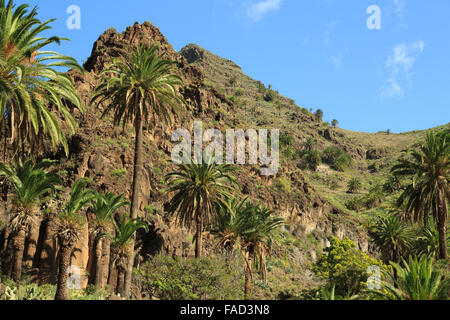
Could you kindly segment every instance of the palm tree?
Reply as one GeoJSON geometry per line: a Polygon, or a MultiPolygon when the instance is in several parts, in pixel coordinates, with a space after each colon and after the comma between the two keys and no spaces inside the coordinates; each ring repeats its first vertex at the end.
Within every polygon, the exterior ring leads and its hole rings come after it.
{"type": "Polygon", "coordinates": [[[192,160],[190,164],[182,164],[178,165],[178,171],[168,174],[165,179],[168,185],[167,192],[173,192],[175,193],[170,202],[169,213],[175,214],[179,225],[182,225],[189,229],[192,229],[192,223],[195,222],[196,228],[195,242],[196,242],[195,254],[196,258],[201,257],[202,247],[202,234],[205,227],[211,225],[217,213],[215,209],[216,204],[219,203],[226,206],[225,198],[231,198],[230,192],[233,188],[226,183],[235,183],[235,178],[229,174],[234,171],[234,167],[228,164],[216,164],[212,162],[213,157],[210,157],[207,163],[203,158],[201,163],[197,164],[192,160]]]}
{"type": "Polygon", "coordinates": [[[16,7],[12,0],[7,2],[0,0],[0,107],[1,121],[6,121],[10,127],[11,141],[17,154],[24,158],[26,152],[25,146],[27,142],[31,155],[42,145],[44,136],[49,135],[54,147],[62,143],[67,156],[68,152],[67,142],[58,122],[55,111],[62,115],[73,133],[76,129],[76,124],[67,104],[67,102],[84,112],[81,102],[69,77],[63,73],[56,71],[54,67],[71,68],[81,70],[75,59],[50,51],[41,51],[44,47],[67,39],[55,37],[46,38],[42,36],[43,32],[51,29],[50,24],[55,19],[42,22],[37,19],[37,7],[28,12],[26,4],[16,7]]]}
{"type": "Polygon", "coordinates": [[[319,109],[315,112],[314,116],[315,114],[315,119],[318,123],[322,123],[323,119],[323,114],[324,116],[323,110],[319,109]]]}
{"type": "Polygon", "coordinates": [[[80,214],[81,210],[91,205],[96,195],[94,191],[87,188],[86,187],[89,181],[87,178],[83,178],[76,181],[74,184],[70,195],[63,210],[58,214],[58,230],[59,258],[60,260],[59,265],[56,296],[55,295],[55,300],[69,300],[68,293],[67,283],[68,277],[68,269],[73,249],[79,238],[80,229],[83,224],[86,223],[85,217],[80,214]]]}
{"type": "Polygon", "coordinates": [[[245,285],[244,292],[246,296],[249,296],[251,288],[251,282],[253,278],[253,264],[258,266],[265,282],[267,276],[266,265],[266,256],[270,254],[274,231],[285,224],[282,218],[273,217],[274,211],[250,204],[248,204],[250,209],[243,219],[241,226],[239,228],[241,243],[241,250],[245,253],[246,259],[246,265],[245,269],[246,273],[245,278],[245,285]]]}
{"type": "Polygon", "coordinates": [[[391,261],[399,263],[402,256],[411,247],[414,237],[414,233],[412,228],[402,221],[395,215],[391,214],[391,215],[381,218],[370,232],[373,241],[381,250],[386,258],[386,261],[391,261]]]}
{"type": "Polygon", "coordinates": [[[445,293],[441,280],[442,276],[439,272],[434,269],[433,265],[434,259],[424,255],[419,258],[416,256],[410,256],[409,263],[402,259],[403,266],[393,262],[391,263],[398,276],[397,279],[388,272],[387,275],[393,284],[386,282],[382,282],[382,291],[377,291],[376,293],[389,299],[404,300],[432,300],[441,299],[445,293]]]}
{"type": "Polygon", "coordinates": [[[103,234],[110,231],[111,224],[111,220],[114,216],[115,212],[122,207],[129,205],[129,203],[124,199],[123,195],[118,195],[108,192],[105,194],[97,193],[95,201],[93,205],[93,210],[95,215],[96,223],[94,234],[96,236],[95,247],[95,258],[96,264],[95,285],[102,289],[105,285],[107,274],[107,268],[109,264],[110,245],[109,238],[98,237],[98,235],[103,234]],[[104,255],[102,258],[102,251],[104,255]]]}
{"type": "MultiPolygon", "coordinates": [[[[144,46],[139,47],[136,51],[131,54],[131,58],[127,59],[123,56],[115,59],[111,66],[102,71],[100,75],[100,84],[97,88],[91,102],[98,102],[98,104],[108,103],[103,116],[114,110],[114,123],[119,126],[121,122],[125,126],[129,122],[134,124],[136,136],[131,208],[130,209],[130,216],[133,220],[138,217],[140,201],[141,179],[143,167],[143,125],[151,120],[154,124],[158,122],[162,123],[171,121],[171,111],[177,111],[178,104],[184,104],[183,100],[177,95],[176,86],[181,86],[183,82],[179,76],[173,74],[175,62],[163,59],[162,55],[157,54],[158,48],[155,44],[148,48],[144,46]]],[[[131,257],[126,279],[126,293],[129,297],[131,285],[132,266],[133,259],[131,257]]]]}
{"type": "Polygon", "coordinates": [[[335,119],[333,121],[332,119],[331,125],[335,128],[339,125],[339,121],[335,119]]]}
{"type": "Polygon", "coordinates": [[[248,205],[247,198],[239,201],[236,197],[231,199],[226,199],[227,206],[216,204],[216,208],[217,216],[214,222],[214,225],[211,232],[218,240],[217,245],[229,254],[233,252],[242,232],[242,227],[245,226],[244,222],[247,215],[250,214],[251,206],[248,205]]]}
{"type": "Polygon", "coordinates": [[[403,193],[399,200],[399,204],[406,203],[407,209],[415,214],[413,218],[418,219],[424,219],[421,223],[428,220],[428,214],[430,211],[436,221],[439,234],[439,244],[440,250],[439,257],[442,259],[448,259],[446,232],[448,217],[448,203],[450,199],[449,183],[450,179],[450,132],[440,132],[436,134],[431,133],[427,134],[425,141],[420,146],[419,151],[412,151],[412,160],[402,159],[392,168],[392,172],[398,176],[406,176],[412,179],[411,183],[405,188],[403,193]]]}
{"type": "Polygon", "coordinates": [[[137,230],[144,229],[147,233],[149,230],[148,225],[138,219],[129,219],[128,215],[123,215],[119,226],[113,218],[114,229],[115,227],[115,237],[108,233],[103,233],[98,236],[101,237],[107,237],[113,241],[111,242],[113,259],[111,265],[115,267],[118,271],[116,291],[118,293],[123,297],[125,297],[125,274],[128,268],[129,262],[130,252],[132,249],[133,241],[133,237],[137,230]]]}
{"type": "MultiPolygon", "coordinates": [[[[4,163],[0,162],[0,176],[4,176],[12,185],[15,192],[15,196],[13,200],[14,207],[10,221],[10,225],[14,234],[13,245],[14,250],[12,278],[19,283],[21,276],[26,234],[38,225],[38,219],[41,213],[40,208],[42,198],[47,194],[54,191],[61,182],[58,176],[54,173],[43,170],[54,162],[48,161],[44,161],[35,165],[32,161],[28,161],[23,164],[19,161],[18,166],[7,167],[4,163]]],[[[32,245],[36,248],[36,242],[32,245]]]]}

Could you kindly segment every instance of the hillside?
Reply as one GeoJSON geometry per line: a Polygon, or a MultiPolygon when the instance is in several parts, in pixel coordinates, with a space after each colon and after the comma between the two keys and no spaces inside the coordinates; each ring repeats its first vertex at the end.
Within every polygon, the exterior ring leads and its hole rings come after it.
{"type": "MultiPolygon", "coordinates": [[[[150,23],[135,24],[121,33],[112,28],[104,32],[95,43],[90,57],[84,65],[84,73],[69,72],[86,109],[86,114],[74,113],[79,125],[78,133],[70,138],[70,155],[67,160],[60,151],[48,148],[45,156],[60,161],[57,168],[67,190],[77,178],[87,177],[92,179],[92,188],[123,194],[130,200],[134,157],[134,131],[131,125],[123,128],[114,127],[111,115],[101,119],[102,109],[89,103],[97,81],[97,76],[113,58],[139,44],[159,43],[162,52],[169,58],[177,62],[177,71],[186,85],[178,89],[188,105],[185,117],[177,117],[171,127],[163,130],[157,122],[145,129],[145,170],[141,195],[143,200],[140,206],[141,217],[152,227],[149,233],[138,233],[138,264],[158,254],[191,258],[194,254],[193,233],[175,226],[173,219],[166,214],[168,203],[163,177],[174,169],[170,156],[173,144],[170,140],[173,129],[181,127],[192,129],[194,119],[201,119],[205,126],[223,131],[230,128],[255,129],[279,128],[281,132],[280,170],[275,177],[263,177],[259,175],[259,167],[250,165],[240,166],[236,174],[239,187],[237,194],[274,209],[287,223],[273,251],[271,270],[268,275],[270,288],[257,288],[254,298],[276,298],[285,294],[296,295],[303,289],[315,286],[319,281],[312,274],[312,266],[329,242],[329,237],[351,238],[360,250],[376,256],[377,252],[369,239],[365,226],[368,217],[385,207],[391,199],[386,196],[371,208],[350,210],[347,204],[350,199],[368,194],[370,189],[386,180],[393,163],[424,137],[425,131],[396,134],[378,133],[374,134],[354,132],[339,128],[317,121],[307,106],[298,106],[295,102],[248,76],[234,62],[219,57],[196,45],[188,45],[177,53],[158,29],[150,23]],[[324,162],[315,171],[302,167],[301,153],[308,138],[313,138],[320,152],[331,146],[343,149],[352,159],[352,165],[339,172],[324,162]],[[347,184],[353,178],[359,178],[364,186],[357,195],[347,193],[347,184]]],[[[35,232],[38,247],[33,257],[28,257],[31,277],[42,283],[54,283],[57,257],[54,239],[56,206],[49,208],[49,213],[35,232]]],[[[71,261],[92,275],[84,280],[84,285],[92,283],[94,250],[89,234],[93,219],[91,213],[87,213],[88,220],[71,261]]],[[[8,266],[8,256],[4,245],[8,230],[4,228],[0,236],[0,250],[4,255],[2,267],[8,266]]],[[[208,256],[217,255],[214,238],[207,233],[205,247],[208,256]]],[[[2,202],[0,216],[5,222],[11,205],[10,196],[2,202]]],[[[141,298],[139,288],[135,287],[135,298],[141,298]]]]}

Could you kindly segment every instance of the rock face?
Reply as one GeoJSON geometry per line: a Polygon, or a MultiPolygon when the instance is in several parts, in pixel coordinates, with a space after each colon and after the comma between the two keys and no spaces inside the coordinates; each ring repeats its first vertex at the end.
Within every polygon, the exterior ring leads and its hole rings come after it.
{"type": "MultiPolygon", "coordinates": [[[[99,118],[104,108],[90,104],[90,99],[97,82],[96,77],[114,58],[131,51],[137,45],[158,43],[160,51],[170,59],[177,62],[177,72],[185,82],[185,88],[177,88],[187,104],[186,120],[177,119],[173,126],[163,130],[159,125],[151,126],[144,131],[145,166],[141,194],[140,214],[151,226],[149,234],[139,234],[136,248],[139,252],[135,263],[139,264],[150,256],[160,253],[187,257],[194,254],[192,242],[187,240],[193,234],[176,226],[172,218],[165,214],[168,198],[160,191],[165,187],[160,178],[174,168],[169,158],[171,145],[170,138],[171,129],[181,125],[190,129],[195,117],[209,123],[218,122],[223,129],[225,122],[239,124],[235,103],[217,90],[205,84],[204,75],[200,69],[190,64],[203,58],[203,52],[194,45],[184,49],[182,54],[177,53],[156,26],[146,22],[128,27],[122,34],[111,28],[103,33],[95,43],[90,57],[84,65],[85,71],[82,75],[72,71],[68,72],[87,110],[85,115],[73,112],[80,129],[70,140],[70,159],[60,158],[61,162],[58,169],[64,171],[64,184],[68,189],[77,178],[88,177],[93,180],[92,187],[102,192],[108,191],[123,195],[131,201],[131,186],[134,156],[134,132],[132,127],[114,128],[110,117],[99,118]]],[[[259,176],[259,169],[252,166],[243,166],[236,175],[243,194],[248,197],[280,212],[281,216],[304,228],[304,232],[319,231],[325,235],[320,240],[326,246],[326,235],[334,235],[341,238],[345,236],[355,240],[363,251],[369,249],[367,235],[357,230],[357,223],[338,210],[326,204],[306,182],[302,174],[290,167],[284,168],[290,175],[290,182],[295,193],[289,193],[270,189],[278,177],[268,178],[259,176]],[[265,187],[257,190],[256,185],[265,187]]],[[[59,258],[54,219],[55,212],[45,218],[40,226],[39,239],[32,266],[39,269],[40,283],[54,282],[59,258]]],[[[85,226],[72,257],[71,264],[93,273],[95,251],[91,240],[92,222],[87,212],[86,216],[91,224],[85,226]]],[[[304,121],[310,118],[295,113],[292,121],[304,121]]],[[[212,250],[212,242],[205,235],[205,251],[212,250]]],[[[334,140],[334,133],[330,131],[321,133],[329,140],[334,140]]],[[[362,150],[355,150],[355,154],[362,156],[362,150]]],[[[87,285],[87,279],[83,280],[83,287],[87,285]]]]}

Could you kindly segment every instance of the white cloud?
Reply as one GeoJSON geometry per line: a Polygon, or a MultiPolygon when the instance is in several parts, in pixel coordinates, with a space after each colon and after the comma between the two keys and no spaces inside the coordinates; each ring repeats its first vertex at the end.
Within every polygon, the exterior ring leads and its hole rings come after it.
{"type": "Polygon", "coordinates": [[[271,11],[278,11],[280,8],[281,4],[283,0],[262,0],[264,1],[255,2],[251,3],[248,7],[247,12],[248,16],[254,20],[254,21],[258,21],[262,19],[265,15],[271,11]]]}
{"type": "Polygon", "coordinates": [[[344,58],[342,54],[340,54],[338,55],[330,58],[330,59],[335,65],[338,69],[342,68],[343,64],[343,60],[344,58]]]}
{"type": "Polygon", "coordinates": [[[326,25],[326,28],[322,38],[323,43],[326,45],[328,45],[330,40],[330,36],[333,32],[334,31],[336,26],[336,22],[334,21],[333,21],[326,25]]]}
{"type": "Polygon", "coordinates": [[[409,45],[404,43],[398,45],[393,48],[392,52],[388,57],[386,66],[390,73],[390,77],[386,81],[381,93],[381,97],[398,97],[404,95],[404,86],[412,87],[411,77],[413,73],[412,70],[418,56],[424,51],[425,45],[424,41],[417,41],[409,45]]]}

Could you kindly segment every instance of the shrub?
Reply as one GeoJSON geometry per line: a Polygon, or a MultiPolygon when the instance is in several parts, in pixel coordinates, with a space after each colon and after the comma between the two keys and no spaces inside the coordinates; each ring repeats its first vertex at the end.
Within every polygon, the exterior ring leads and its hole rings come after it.
{"type": "Polygon", "coordinates": [[[348,186],[348,193],[356,193],[360,191],[362,187],[362,182],[357,178],[353,178],[349,181],[348,186]]]}
{"type": "Polygon", "coordinates": [[[363,208],[364,204],[363,199],[358,197],[359,198],[353,198],[345,202],[345,206],[350,210],[352,210],[358,212],[363,208]]]}
{"type": "Polygon", "coordinates": [[[222,257],[212,258],[206,257],[198,259],[187,259],[175,258],[159,255],[144,264],[137,273],[137,280],[141,285],[141,290],[146,292],[152,297],[156,297],[163,300],[228,300],[243,299],[243,294],[242,290],[243,284],[243,271],[239,264],[238,259],[234,256],[227,259],[222,257]]]}
{"type": "Polygon", "coordinates": [[[275,95],[273,91],[269,89],[267,90],[266,91],[264,95],[263,98],[266,102],[271,102],[275,99],[275,95]]]}
{"type": "Polygon", "coordinates": [[[323,161],[331,166],[336,170],[341,171],[343,171],[348,168],[351,167],[353,161],[351,157],[341,148],[330,146],[332,147],[328,147],[323,151],[322,156],[323,161]]]}
{"type": "Polygon", "coordinates": [[[367,271],[370,266],[377,266],[386,271],[386,268],[381,261],[373,259],[366,254],[358,250],[354,242],[346,238],[342,240],[334,238],[330,241],[332,245],[324,250],[326,254],[320,257],[314,268],[316,274],[327,282],[330,286],[334,286],[337,294],[344,297],[348,297],[357,294],[363,289],[365,289],[366,284],[369,275],[367,271]]]}
{"type": "Polygon", "coordinates": [[[304,165],[302,165],[302,167],[307,168],[313,171],[316,171],[318,167],[321,163],[322,161],[321,157],[320,152],[316,150],[312,150],[312,151],[305,153],[303,157],[304,165]]]}

